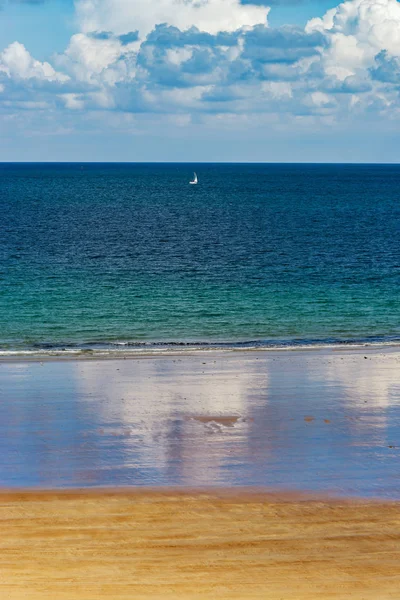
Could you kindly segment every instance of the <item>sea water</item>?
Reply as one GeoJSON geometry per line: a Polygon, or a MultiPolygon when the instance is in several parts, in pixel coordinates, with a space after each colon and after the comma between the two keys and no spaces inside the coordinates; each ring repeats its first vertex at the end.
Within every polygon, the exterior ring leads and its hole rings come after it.
{"type": "Polygon", "coordinates": [[[0,164],[0,350],[4,352],[43,349],[133,348],[184,345],[270,346],[348,342],[400,341],[400,165],[180,164],[4,164],[0,164]],[[196,170],[199,180],[198,185],[188,185],[196,170]]]}

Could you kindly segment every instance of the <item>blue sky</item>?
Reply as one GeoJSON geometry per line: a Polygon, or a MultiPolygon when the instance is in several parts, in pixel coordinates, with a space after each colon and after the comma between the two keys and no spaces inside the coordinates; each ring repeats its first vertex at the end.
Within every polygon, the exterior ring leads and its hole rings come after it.
{"type": "MultiPolygon", "coordinates": [[[[40,60],[46,60],[55,52],[62,52],[67,46],[70,38],[75,32],[75,17],[74,4],[72,0],[52,0],[33,2],[9,1],[4,2],[0,20],[0,38],[2,48],[17,40],[23,42],[33,55],[40,60]]],[[[316,16],[321,16],[329,9],[337,5],[336,0],[291,0],[285,1],[274,0],[269,19],[270,27],[277,27],[287,24],[305,25],[308,20],[316,16]]]]}
{"type": "Polygon", "coordinates": [[[41,1],[3,0],[0,13],[0,160],[129,160],[395,162],[400,160],[398,137],[400,113],[400,3],[396,0],[351,0],[341,3],[324,0],[252,0],[188,0],[53,0],[41,1]]]}

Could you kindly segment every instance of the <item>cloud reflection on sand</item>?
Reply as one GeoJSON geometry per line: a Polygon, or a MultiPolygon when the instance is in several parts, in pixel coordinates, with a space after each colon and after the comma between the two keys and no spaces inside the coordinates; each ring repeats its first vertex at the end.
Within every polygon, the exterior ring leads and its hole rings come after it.
{"type": "Polygon", "coordinates": [[[221,485],[262,485],[278,488],[302,489],[371,495],[396,495],[398,475],[396,467],[400,443],[400,353],[388,351],[290,352],[235,353],[211,352],[188,355],[122,360],[61,361],[38,363],[0,363],[0,449],[3,459],[0,469],[0,482],[3,486],[168,485],[204,486],[221,485]]]}
{"type": "Polygon", "coordinates": [[[387,440],[387,431],[392,416],[392,412],[400,403],[400,363],[398,354],[386,353],[372,355],[360,353],[356,356],[333,361],[329,363],[324,376],[328,385],[333,385],[336,381],[341,383],[343,398],[343,404],[351,410],[352,414],[348,417],[353,434],[357,437],[356,444],[361,445],[383,445],[387,440]]]}
{"type": "Polygon", "coordinates": [[[262,382],[266,386],[267,374],[253,368],[238,371],[236,361],[228,362],[221,370],[221,362],[207,357],[197,357],[189,361],[176,358],[167,358],[159,360],[141,360],[133,362],[124,360],[114,364],[114,371],[111,377],[108,369],[100,373],[89,362],[76,365],[79,372],[77,379],[83,396],[88,403],[94,403],[97,415],[106,426],[105,433],[117,424],[125,434],[123,459],[126,467],[139,464],[155,465],[158,471],[168,472],[173,468],[183,482],[192,485],[223,482],[218,473],[227,460],[232,460],[232,455],[236,456],[247,439],[246,430],[249,424],[248,409],[248,400],[251,390],[262,382]]]}

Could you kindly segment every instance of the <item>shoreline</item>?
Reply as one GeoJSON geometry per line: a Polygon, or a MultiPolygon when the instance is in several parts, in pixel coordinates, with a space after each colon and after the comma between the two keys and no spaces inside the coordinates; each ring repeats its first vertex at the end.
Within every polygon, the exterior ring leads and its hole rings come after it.
{"type": "Polygon", "coordinates": [[[348,354],[353,353],[357,355],[363,352],[370,354],[400,353],[400,343],[389,342],[385,343],[346,343],[336,344],[321,344],[298,346],[238,347],[231,346],[215,347],[189,347],[185,349],[174,348],[160,349],[148,349],[128,350],[124,349],[84,350],[42,350],[0,351],[0,364],[4,362],[22,362],[75,361],[87,360],[91,361],[102,360],[124,360],[147,359],[206,356],[253,355],[258,354],[263,355],[294,355],[298,353],[316,354],[320,355],[341,352],[348,354]]]}
{"type": "Polygon", "coordinates": [[[183,499],[189,497],[202,499],[213,498],[228,502],[260,502],[289,504],[294,503],[339,505],[384,506],[400,505],[400,499],[373,497],[366,497],[328,492],[321,492],[306,490],[294,490],[282,488],[272,488],[265,486],[228,486],[224,487],[207,485],[198,487],[188,484],[179,486],[117,486],[69,487],[14,487],[0,487],[0,504],[4,501],[24,500],[57,498],[61,499],[98,498],[117,498],[121,497],[140,498],[152,497],[161,499],[171,497],[183,499]]]}
{"type": "Polygon", "coordinates": [[[72,493],[48,492],[0,493],[0,521],[2,528],[0,589],[8,600],[71,599],[79,600],[116,599],[160,600],[166,598],[185,600],[223,598],[277,600],[281,598],[355,600],[395,600],[400,586],[399,562],[400,558],[400,504],[388,502],[305,500],[301,497],[277,497],[266,494],[226,494],[225,490],[209,493],[111,490],[94,493],[76,490],[72,493]]]}

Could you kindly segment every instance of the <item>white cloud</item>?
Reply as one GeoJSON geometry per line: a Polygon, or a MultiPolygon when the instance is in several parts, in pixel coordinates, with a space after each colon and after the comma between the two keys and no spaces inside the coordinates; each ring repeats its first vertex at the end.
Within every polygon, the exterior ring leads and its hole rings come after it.
{"type": "Polygon", "coordinates": [[[324,55],[324,63],[328,72],[335,75],[340,79],[344,79],[348,76],[354,74],[360,69],[369,67],[373,65],[376,54],[385,49],[391,56],[400,56],[400,3],[396,0],[351,0],[341,4],[327,12],[324,17],[310,20],[306,26],[308,32],[318,31],[326,35],[330,45],[324,55]]]}
{"type": "Polygon", "coordinates": [[[127,61],[121,61],[121,56],[125,55],[129,52],[130,46],[123,46],[118,37],[112,36],[104,39],[100,39],[81,33],[72,36],[69,44],[64,54],[56,57],[57,65],[65,70],[78,81],[95,84],[101,82],[113,86],[116,82],[128,79],[134,75],[136,69],[131,69],[127,61]]]}
{"type": "Polygon", "coordinates": [[[263,6],[242,5],[238,0],[111,0],[77,0],[77,13],[81,31],[72,36],[65,52],[53,58],[53,65],[34,59],[22,44],[14,42],[0,54],[0,74],[1,106],[29,109],[52,106],[59,110],[107,113],[157,113],[167,118],[183,115],[182,124],[197,115],[226,121],[224,115],[233,114],[236,125],[250,115],[276,115],[270,121],[281,124],[283,119],[318,119],[331,124],[348,114],[359,115],[365,112],[399,118],[400,101],[397,88],[400,82],[400,3],[396,0],[350,0],[329,11],[321,18],[310,20],[305,29],[290,27],[271,29],[265,25],[269,9],[263,6]],[[139,29],[141,40],[131,33],[139,29]]]}
{"type": "Polygon", "coordinates": [[[64,103],[66,108],[73,110],[79,110],[84,108],[84,100],[80,99],[78,95],[73,93],[67,93],[60,95],[60,97],[64,103]]]}
{"type": "Polygon", "coordinates": [[[270,82],[266,82],[262,83],[261,87],[262,91],[270,95],[274,98],[283,99],[281,98],[289,97],[291,98],[293,94],[292,91],[292,85],[287,82],[276,82],[272,81],[270,82]]]}
{"type": "Polygon", "coordinates": [[[93,39],[81,33],[72,36],[70,43],[65,53],[66,57],[77,64],[80,64],[87,71],[94,73],[99,73],[117,60],[121,53],[121,44],[118,39],[93,39]]]}
{"type": "Polygon", "coordinates": [[[174,49],[176,48],[167,50],[167,57],[170,63],[179,66],[184,62],[188,60],[192,57],[192,50],[187,48],[182,48],[174,49]]]}
{"type": "Polygon", "coordinates": [[[57,73],[51,65],[47,62],[41,62],[33,58],[27,50],[24,45],[18,42],[14,42],[7,47],[0,55],[0,71],[3,71],[8,77],[26,80],[33,78],[41,80],[56,81],[62,82],[70,79],[65,74],[57,73]]]}
{"type": "Polygon", "coordinates": [[[318,91],[311,94],[311,99],[313,104],[317,106],[325,106],[331,103],[331,98],[326,94],[318,91]]]}
{"type": "Polygon", "coordinates": [[[195,26],[202,31],[213,33],[221,31],[234,31],[242,27],[251,27],[257,24],[266,24],[269,8],[264,6],[242,5],[239,0],[77,0],[76,6],[79,24],[83,32],[100,31],[110,31],[119,35],[138,30],[141,37],[145,37],[157,24],[164,23],[175,26],[183,30],[195,26]]]}

